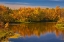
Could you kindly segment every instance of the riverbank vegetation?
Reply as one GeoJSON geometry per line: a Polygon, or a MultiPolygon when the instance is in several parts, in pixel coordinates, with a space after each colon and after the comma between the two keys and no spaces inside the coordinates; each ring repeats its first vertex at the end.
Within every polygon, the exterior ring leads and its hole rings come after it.
{"type": "Polygon", "coordinates": [[[63,14],[64,14],[64,8],[60,8],[59,6],[56,6],[56,8],[39,8],[41,7],[33,8],[30,7],[26,8],[27,7],[22,8],[22,7],[18,9],[10,9],[10,8],[3,5],[0,5],[0,21],[5,22],[56,22],[60,19],[60,15],[63,14]]]}

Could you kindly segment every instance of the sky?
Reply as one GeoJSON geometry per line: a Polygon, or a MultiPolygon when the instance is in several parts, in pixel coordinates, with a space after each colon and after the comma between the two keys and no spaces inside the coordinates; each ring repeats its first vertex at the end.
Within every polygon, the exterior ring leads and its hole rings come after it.
{"type": "Polygon", "coordinates": [[[47,8],[47,7],[50,8],[55,8],[57,6],[64,7],[64,1],[62,0],[0,0],[0,5],[3,5],[9,7],[13,9],[16,9],[22,7],[36,7],[47,8]]]}

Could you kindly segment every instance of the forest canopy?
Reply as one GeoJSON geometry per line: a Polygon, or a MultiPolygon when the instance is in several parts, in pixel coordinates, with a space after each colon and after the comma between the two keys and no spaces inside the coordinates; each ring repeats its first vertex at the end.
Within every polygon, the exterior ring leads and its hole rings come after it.
{"type": "Polygon", "coordinates": [[[15,10],[8,8],[10,7],[3,6],[5,5],[0,5],[0,21],[7,22],[57,22],[60,18],[62,13],[63,15],[64,13],[64,8],[59,8],[61,7],[57,6],[54,8],[46,8],[44,9],[45,8],[41,8],[39,7],[35,8],[27,7],[29,8],[23,7],[25,8],[20,7],[19,9],[13,9],[15,10]]]}

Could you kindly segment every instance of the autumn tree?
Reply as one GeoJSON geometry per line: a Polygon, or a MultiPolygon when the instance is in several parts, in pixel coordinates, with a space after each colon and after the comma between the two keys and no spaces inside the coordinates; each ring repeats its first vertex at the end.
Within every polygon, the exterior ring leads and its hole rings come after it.
{"type": "Polygon", "coordinates": [[[60,19],[61,10],[59,6],[56,6],[55,10],[56,16],[56,18],[60,19]]]}

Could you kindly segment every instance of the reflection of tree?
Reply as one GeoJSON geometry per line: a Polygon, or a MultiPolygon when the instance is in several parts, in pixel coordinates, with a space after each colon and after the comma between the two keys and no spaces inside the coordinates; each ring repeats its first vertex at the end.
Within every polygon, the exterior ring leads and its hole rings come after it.
{"type": "Polygon", "coordinates": [[[55,27],[56,23],[27,23],[29,24],[24,24],[16,25],[12,26],[11,24],[11,28],[13,29],[10,29],[14,32],[19,32],[17,33],[21,34],[21,36],[25,37],[26,35],[30,36],[33,35],[40,36],[40,34],[53,33],[55,33],[57,37],[61,34],[59,33],[64,34],[63,31],[63,30],[58,29],[55,27]]]}
{"type": "MultiPolygon", "coordinates": [[[[41,34],[43,35],[47,33],[55,33],[56,37],[57,37],[61,36],[59,35],[62,34],[62,39],[64,39],[63,35],[64,37],[64,29],[59,29],[55,27],[56,23],[52,23],[48,22],[50,23],[24,23],[17,25],[11,25],[10,24],[9,29],[10,30],[13,35],[11,36],[7,34],[6,38],[8,39],[10,37],[15,37],[14,34],[15,33],[19,33],[22,37],[29,36],[29,37],[33,35],[35,35],[39,37],[41,34]],[[13,32],[14,33],[12,33],[12,32],[13,32]]],[[[7,30],[5,30],[7,31],[9,31],[7,30]]],[[[0,29],[0,31],[1,31],[1,30],[0,29]]],[[[8,32],[8,33],[9,33],[10,32],[8,32]]]]}
{"type": "Polygon", "coordinates": [[[64,29],[62,28],[57,30],[59,31],[58,34],[59,32],[62,36],[62,40],[64,40],[64,29]]]}

